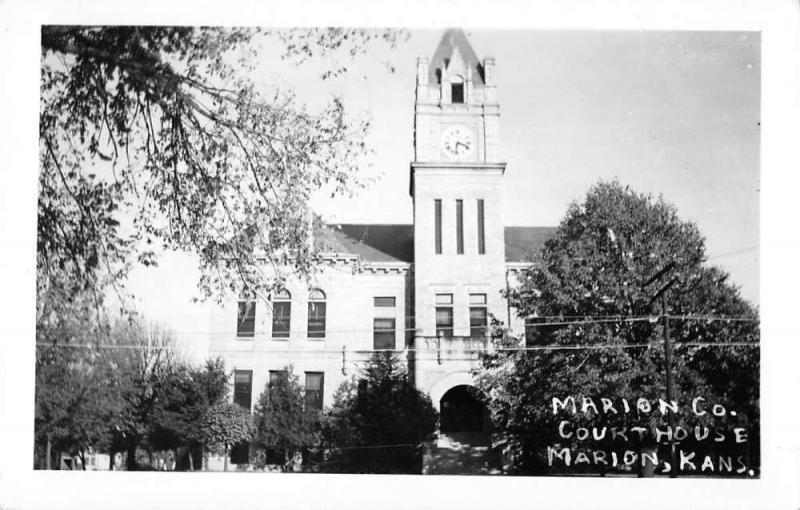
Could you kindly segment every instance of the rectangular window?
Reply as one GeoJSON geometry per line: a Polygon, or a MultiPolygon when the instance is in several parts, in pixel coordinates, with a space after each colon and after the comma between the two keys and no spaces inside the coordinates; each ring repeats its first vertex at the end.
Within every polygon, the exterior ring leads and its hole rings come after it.
{"type": "Polygon", "coordinates": [[[471,293],[469,296],[469,305],[487,305],[487,299],[486,294],[471,293]]]}
{"type": "Polygon", "coordinates": [[[484,221],[484,200],[480,198],[477,202],[477,207],[478,247],[478,254],[485,254],[485,244],[484,221]]]}
{"type": "Polygon", "coordinates": [[[486,309],[487,299],[486,294],[471,293],[469,296],[470,312],[470,336],[476,338],[484,338],[487,332],[488,320],[487,307],[486,309]]]}
{"type": "Polygon", "coordinates": [[[254,337],[255,325],[255,321],[256,301],[238,301],[237,328],[237,337],[254,337]]]}
{"type": "Polygon", "coordinates": [[[290,334],[290,327],[291,305],[291,301],[274,301],[273,306],[272,333],[272,338],[289,338],[290,334]]]}
{"type": "Polygon", "coordinates": [[[453,337],[453,294],[442,294],[436,294],[435,301],[436,305],[436,336],[453,337]]]}
{"type": "Polygon", "coordinates": [[[287,372],[284,370],[269,370],[269,386],[271,387],[275,384],[281,379],[287,377],[287,372]]]}
{"type": "Polygon", "coordinates": [[[241,406],[249,412],[251,408],[252,382],[252,376],[253,372],[250,370],[234,370],[234,383],[233,402],[241,406]]]}
{"type": "Polygon", "coordinates": [[[438,305],[452,305],[453,303],[453,294],[436,294],[436,299],[435,303],[438,305]]]}
{"type": "Polygon", "coordinates": [[[474,338],[483,338],[486,336],[487,324],[487,311],[486,307],[470,307],[470,336],[474,338]]]}
{"type": "Polygon", "coordinates": [[[453,307],[436,307],[436,337],[453,337],[453,307]]]}
{"type": "Polygon", "coordinates": [[[395,349],[396,327],[396,321],[392,318],[374,318],[374,339],[373,348],[377,350],[380,349],[395,349]]]}
{"type": "Polygon", "coordinates": [[[326,312],[326,302],[312,302],[314,301],[308,303],[308,338],[325,338],[326,312]]]}
{"type": "Polygon", "coordinates": [[[323,406],[324,372],[305,372],[305,401],[306,409],[313,409],[322,410],[323,406]]]}
{"type": "Polygon", "coordinates": [[[394,308],[396,305],[396,297],[374,297],[374,306],[377,308],[394,308]]]}
{"type": "Polygon", "coordinates": [[[451,83],[451,100],[453,104],[460,104],[464,103],[464,83],[451,83]]]}
{"type": "Polygon", "coordinates": [[[457,254],[464,254],[464,246],[463,223],[463,200],[459,199],[456,202],[456,214],[457,250],[457,254]]]}
{"type": "Polygon", "coordinates": [[[439,199],[435,199],[435,254],[442,254],[442,201],[439,199]]]}

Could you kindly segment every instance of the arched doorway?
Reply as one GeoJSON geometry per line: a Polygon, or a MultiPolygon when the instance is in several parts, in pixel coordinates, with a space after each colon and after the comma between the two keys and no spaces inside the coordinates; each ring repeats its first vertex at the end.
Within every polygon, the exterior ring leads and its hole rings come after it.
{"type": "Polygon", "coordinates": [[[467,385],[457,385],[448,390],[440,399],[440,431],[445,433],[458,432],[486,432],[485,407],[479,397],[475,388],[467,385]]]}

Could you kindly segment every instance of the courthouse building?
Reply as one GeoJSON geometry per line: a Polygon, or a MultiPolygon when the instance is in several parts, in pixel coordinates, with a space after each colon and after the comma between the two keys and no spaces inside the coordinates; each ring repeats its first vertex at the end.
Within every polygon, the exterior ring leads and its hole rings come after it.
{"type": "Polygon", "coordinates": [[[514,284],[518,275],[554,228],[550,227],[513,227],[504,225],[502,183],[506,165],[501,152],[500,107],[497,98],[494,58],[479,59],[462,30],[447,30],[432,57],[417,59],[413,130],[414,160],[410,162],[410,193],[413,199],[413,224],[357,224],[327,225],[315,229],[313,242],[324,252],[325,267],[315,276],[313,285],[293,281],[267,301],[239,302],[220,309],[212,317],[210,355],[222,357],[234,375],[234,401],[251,408],[269,380],[290,364],[305,386],[308,405],[328,406],[341,382],[353,377],[376,350],[392,350],[406,364],[416,386],[429,395],[440,412],[442,430],[479,429],[485,426],[479,407],[466,389],[472,382],[470,370],[487,344],[487,324],[492,316],[503,322],[514,336],[523,337],[524,321],[508,305],[501,292],[514,284]]]}

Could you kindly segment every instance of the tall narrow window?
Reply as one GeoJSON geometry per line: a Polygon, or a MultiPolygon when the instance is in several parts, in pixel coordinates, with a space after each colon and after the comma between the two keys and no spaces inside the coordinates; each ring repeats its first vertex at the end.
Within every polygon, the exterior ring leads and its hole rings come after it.
{"type": "Polygon", "coordinates": [[[485,254],[485,243],[484,220],[484,199],[478,199],[477,204],[478,244],[478,254],[485,254]]]}
{"type": "MultiPolygon", "coordinates": [[[[241,406],[249,413],[251,409],[252,395],[252,370],[234,370],[233,403],[241,406]]],[[[245,441],[232,445],[230,452],[230,460],[232,464],[247,464],[249,461],[249,443],[245,441]]]]}
{"type": "Polygon", "coordinates": [[[435,254],[442,254],[442,201],[439,199],[435,199],[435,254]]]}
{"type": "Polygon", "coordinates": [[[305,372],[305,401],[306,409],[313,409],[322,410],[323,406],[324,372],[305,372]]]}
{"type": "Polygon", "coordinates": [[[289,338],[290,334],[291,302],[291,296],[288,291],[283,290],[276,293],[273,300],[272,333],[272,337],[278,339],[284,339],[289,338]]]}
{"type": "Polygon", "coordinates": [[[396,343],[396,297],[392,296],[374,297],[374,315],[373,338],[373,349],[377,350],[386,349],[395,349],[396,343]]]}
{"type": "Polygon", "coordinates": [[[470,336],[476,338],[483,338],[486,336],[488,321],[486,294],[470,294],[470,336]]]}
{"type": "Polygon", "coordinates": [[[375,350],[386,349],[395,349],[396,318],[374,318],[374,340],[373,347],[375,350]]]}
{"type": "Polygon", "coordinates": [[[436,337],[452,337],[454,328],[453,317],[453,294],[436,294],[436,337]]]}
{"type": "Polygon", "coordinates": [[[252,388],[252,370],[234,370],[234,383],[233,402],[241,406],[249,412],[251,408],[252,388]]]}
{"type": "Polygon", "coordinates": [[[325,338],[326,310],[325,294],[321,290],[315,289],[309,293],[308,314],[308,338],[325,338]]]}
{"type": "Polygon", "coordinates": [[[254,337],[255,323],[256,301],[238,301],[237,326],[237,337],[241,337],[245,338],[250,337],[254,337]]]}
{"type": "Polygon", "coordinates": [[[464,246],[463,223],[463,200],[457,198],[456,203],[456,227],[457,237],[456,241],[457,247],[457,254],[464,254],[464,246]]]}
{"type": "Polygon", "coordinates": [[[451,97],[452,103],[457,104],[464,103],[464,83],[451,83],[451,97]]]}

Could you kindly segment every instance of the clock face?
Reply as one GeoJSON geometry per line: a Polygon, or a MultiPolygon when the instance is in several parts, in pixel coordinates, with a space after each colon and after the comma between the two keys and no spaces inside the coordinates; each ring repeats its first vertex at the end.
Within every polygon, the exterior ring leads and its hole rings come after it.
{"type": "Polygon", "coordinates": [[[453,158],[463,158],[471,154],[474,148],[474,143],[472,131],[464,126],[453,126],[444,130],[441,141],[442,149],[447,156],[453,158]]]}

